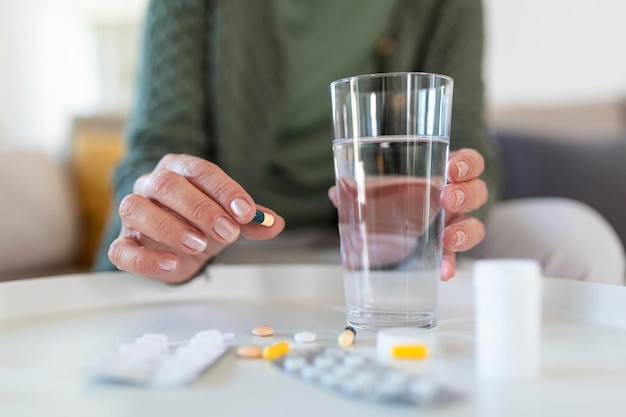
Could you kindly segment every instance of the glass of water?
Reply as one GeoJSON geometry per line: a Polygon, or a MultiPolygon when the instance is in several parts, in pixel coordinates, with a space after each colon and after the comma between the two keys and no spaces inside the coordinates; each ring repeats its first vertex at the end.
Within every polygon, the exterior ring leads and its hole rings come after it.
{"type": "Polygon", "coordinates": [[[333,129],[333,149],[345,298],[348,323],[358,328],[370,330],[401,326],[429,328],[436,325],[438,318],[438,289],[443,248],[444,213],[440,203],[440,195],[446,181],[453,89],[453,79],[443,75],[424,73],[385,73],[354,76],[332,82],[330,88],[333,129]]]}

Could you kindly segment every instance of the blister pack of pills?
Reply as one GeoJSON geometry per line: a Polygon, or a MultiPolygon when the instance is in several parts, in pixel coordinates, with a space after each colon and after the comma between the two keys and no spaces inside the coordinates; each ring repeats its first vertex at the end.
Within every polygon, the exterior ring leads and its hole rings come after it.
{"type": "Polygon", "coordinates": [[[333,347],[325,347],[313,349],[291,351],[289,354],[274,360],[273,364],[283,371],[300,379],[341,394],[352,397],[388,403],[421,406],[436,406],[446,404],[462,398],[460,394],[439,384],[431,378],[422,376],[387,365],[363,354],[350,352],[344,349],[333,347]]]}
{"type": "Polygon", "coordinates": [[[213,364],[227,351],[234,336],[232,333],[223,333],[217,330],[204,330],[197,333],[189,340],[180,342],[170,342],[164,334],[145,334],[138,338],[131,344],[123,344],[118,347],[117,353],[100,359],[91,364],[88,369],[90,376],[95,380],[116,383],[138,385],[162,388],[175,387],[187,384],[199,377],[203,371],[213,364]]]}

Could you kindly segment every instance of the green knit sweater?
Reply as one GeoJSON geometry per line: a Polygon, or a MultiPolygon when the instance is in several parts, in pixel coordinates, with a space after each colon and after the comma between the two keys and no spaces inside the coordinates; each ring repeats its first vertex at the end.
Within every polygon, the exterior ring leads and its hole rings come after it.
{"type": "MultiPolygon", "coordinates": [[[[290,69],[284,29],[271,1],[231,0],[186,0],[172,1],[152,0],[149,5],[144,28],[142,56],[139,70],[136,106],[128,127],[128,151],[114,173],[115,205],[96,260],[95,269],[114,269],[107,258],[107,248],[121,228],[117,207],[124,196],[132,192],[133,183],[141,175],[151,171],[165,153],[185,153],[199,156],[217,163],[253,195],[270,166],[281,127],[280,119],[281,101],[285,96],[290,69]]],[[[380,71],[420,71],[447,74],[455,79],[452,120],[451,149],[470,147],[481,152],[486,162],[486,171],[483,176],[490,190],[490,201],[494,201],[499,185],[499,171],[494,151],[489,143],[484,121],[484,90],[482,78],[483,38],[482,6],[480,0],[399,0],[391,22],[387,41],[382,45],[373,45],[380,71]]],[[[283,207],[274,206],[272,201],[259,202],[286,216],[287,227],[311,226],[310,210],[318,210],[310,201],[328,205],[326,192],[307,198],[282,199],[283,207]]],[[[331,147],[329,130],[327,137],[319,139],[320,146],[331,147]]],[[[317,219],[320,225],[331,226],[332,219],[317,219]]],[[[332,184],[333,172],[329,171],[325,186],[332,184]]],[[[483,218],[489,204],[475,214],[483,218]]]]}

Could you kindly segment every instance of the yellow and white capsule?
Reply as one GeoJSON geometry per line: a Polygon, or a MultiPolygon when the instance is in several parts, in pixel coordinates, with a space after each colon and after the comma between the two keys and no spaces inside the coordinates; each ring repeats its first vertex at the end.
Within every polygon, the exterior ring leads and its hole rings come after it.
{"type": "Polygon", "coordinates": [[[352,346],[354,343],[356,335],[356,331],[353,327],[349,326],[348,326],[339,334],[338,339],[338,344],[342,347],[346,348],[352,346]]]}

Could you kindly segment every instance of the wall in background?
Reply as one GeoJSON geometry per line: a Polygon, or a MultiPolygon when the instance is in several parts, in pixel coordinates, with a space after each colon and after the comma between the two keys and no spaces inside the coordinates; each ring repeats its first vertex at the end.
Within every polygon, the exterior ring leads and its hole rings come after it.
{"type": "MultiPolygon", "coordinates": [[[[147,0],[0,0],[0,144],[43,147],[58,154],[67,146],[72,116],[96,112],[126,112],[132,101],[132,84],[139,28],[147,0]]],[[[626,96],[626,56],[623,45],[626,35],[626,0],[529,0],[522,2],[485,0],[487,47],[485,67],[489,102],[492,107],[557,105],[604,100],[617,100],[626,96]]]]}
{"type": "Polygon", "coordinates": [[[125,112],[131,103],[132,71],[136,57],[138,31],[147,0],[1,0],[0,5],[0,144],[27,147],[41,147],[55,154],[61,154],[66,149],[73,116],[99,112],[125,112]]]}
{"type": "Polygon", "coordinates": [[[519,1],[485,0],[487,45],[486,72],[489,88],[488,92],[491,105],[497,107],[513,105],[567,105],[573,102],[581,102],[626,99],[626,56],[624,44],[626,40],[626,0],[531,0],[519,1]]]}

